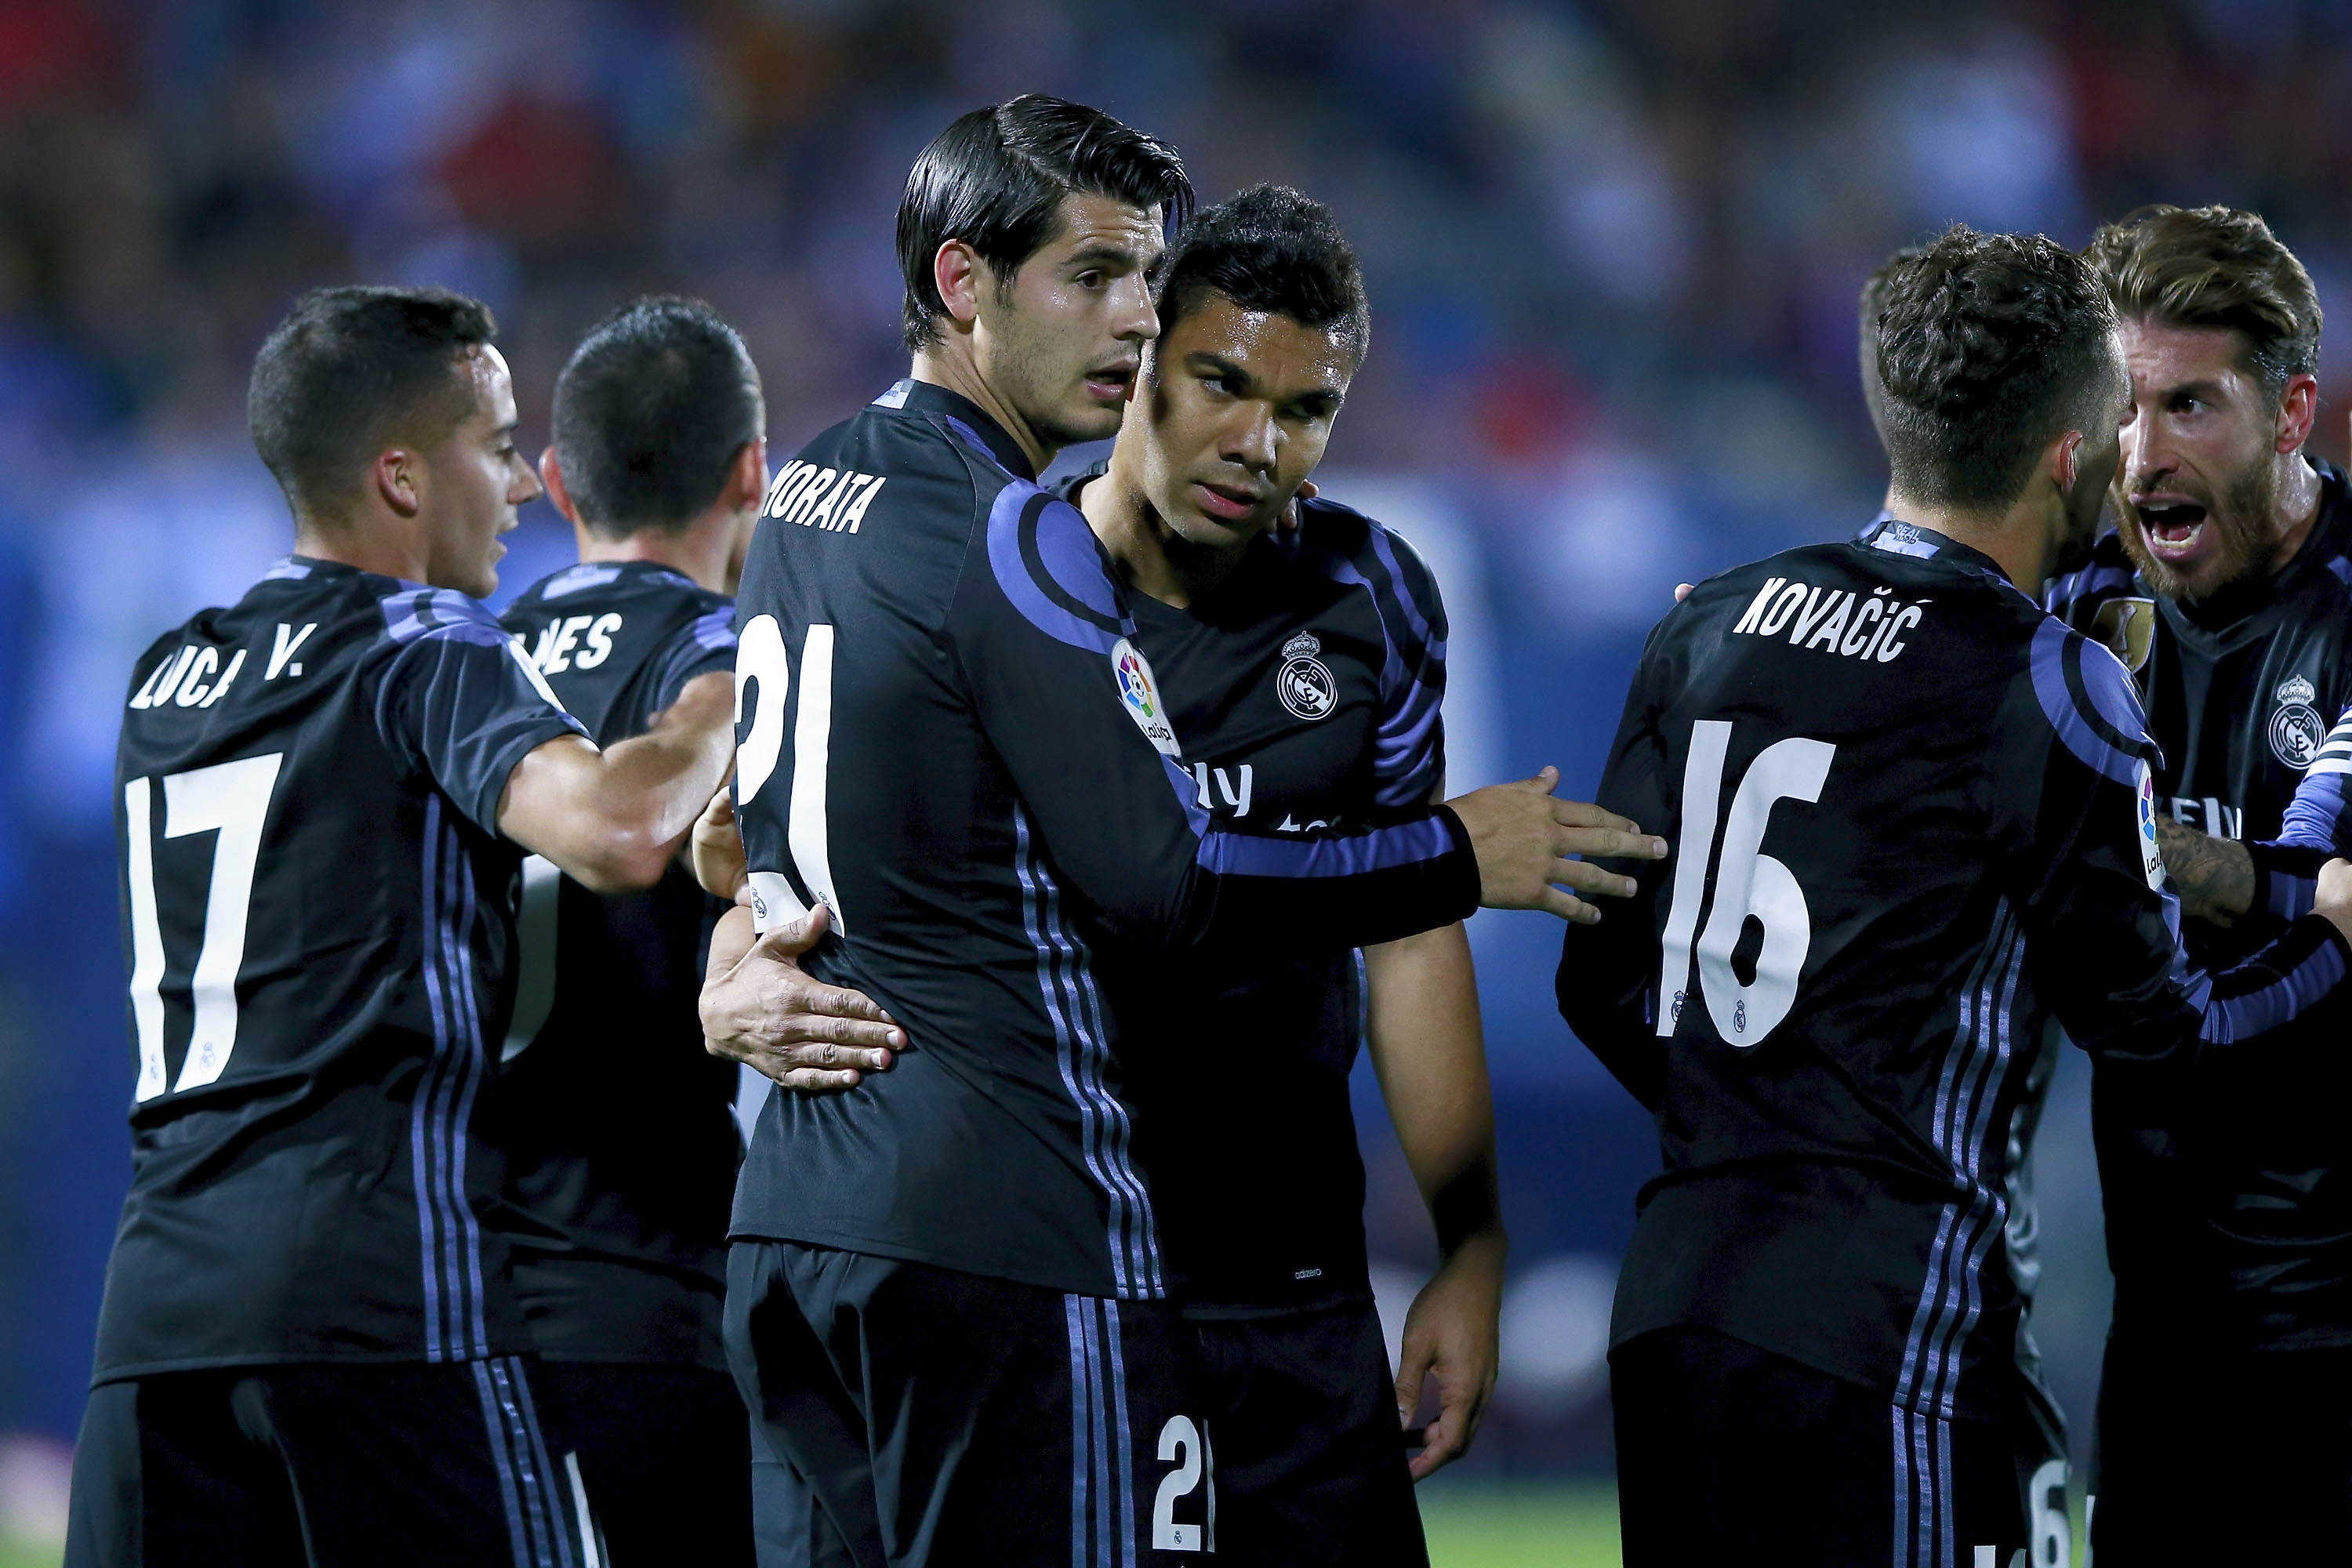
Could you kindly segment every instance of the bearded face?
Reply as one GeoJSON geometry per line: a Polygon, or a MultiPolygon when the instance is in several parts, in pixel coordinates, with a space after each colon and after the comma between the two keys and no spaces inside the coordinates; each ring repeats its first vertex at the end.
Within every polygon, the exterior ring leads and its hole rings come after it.
{"type": "Polygon", "coordinates": [[[2247,365],[2243,338],[2229,329],[2172,327],[2143,321],[2125,324],[2123,343],[2133,391],[2120,430],[2122,457],[2113,497],[2126,549],[2147,581],[2162,595],[2195,600],[2270,569],[2282,545],[2276,510],[2281,422],[2279,400],[2247,365]]]}
{"type": "Polygon", "coordinates": [[[2200,600],[2235,582],[2268,574],[2282,544],[2273,519],[2277,488],[2276,464],[2267,446],[2223,479],[2222,494],[2215,496],[2208,481],[2179,475],[2155,478],[2136,490],[2137,478],[2119,478],[2116,505],[2122,522],[2122,543],[2142,576],[2160,595],[2200,600]]]}

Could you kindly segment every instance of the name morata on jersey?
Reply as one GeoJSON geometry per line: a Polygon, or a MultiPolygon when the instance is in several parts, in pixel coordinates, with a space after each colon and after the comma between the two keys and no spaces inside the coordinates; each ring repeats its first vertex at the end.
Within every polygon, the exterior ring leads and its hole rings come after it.
{"type": "MultiPolygon", "coordinates": [[[[1213,814],[1181,742],[1123,589],[1078,511],[1038,486],[1019,447],[970,401],[910,380],[812,443],[780,477],[751,548],[740,607],[738,806],[761,927],[824,902],[837,923],[804,964],[820,980],[863,989],[907,1027],[911,1048],[852,1095],[769,1097],[739,1183],[733,1234],[848,1248],[1087,1295],[1156,1299],[1170,1289],[1157,1205],[1139,1162],[1114,1018],[1097,972],[1097,948],[1122,938],[1181,949],[1343,951],[1453,921],[1475,906],[1478,872],[1461,826],[1449,810],[1422,806],[1389,820],[1294,831],[1213,814]],[[857,485],[856,529],[827,503],[857,485]]],[[[1324,690],[1302,666],[1292,700],[1311,708],[1324,690]]]]}
{"type": "Polygon", "coordinates": [[[123,928],[140,1070],[132,1111],[133,1174],[108,1275],[97,1352],[97,1381],[183,1368],[265,1362],[467,1360],[530,1348],[506,1276],[506,1237],[483,1217],[500,1194],[500,1164],[476,1123],[508,1012],[520,849],[497,835],[497,805],[517,762],[551,738],[583,732],[478,601],[329,563],[288,557],[232,607],[208,609],[157,642],[137,661],[123,720],[116,784],[123,928]]]}

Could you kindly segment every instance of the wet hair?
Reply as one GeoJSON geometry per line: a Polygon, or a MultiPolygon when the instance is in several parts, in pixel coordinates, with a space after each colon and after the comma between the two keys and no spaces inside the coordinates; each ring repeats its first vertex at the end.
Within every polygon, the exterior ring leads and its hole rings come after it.
{"type": "Polygon", "coordinates": [[[740,338],[708,304],[694,300],[657,295],[635,300],[596,323],[574,351],[556,382],[551,433],[565,488],[583,524],[603,537],[622,538],[645,526],[681,529],[709,508],[721,491],[740,451],[763,434],[764,412],[759,378],[740,338]]]}
{"type": "Polygon", "coordinates": [[[2090,430],[2121,393],[2124,373],[2112,338],[2117,317],[2089,264],[2045,237],[1979,233],[1958,224],[1889,276],[1880,323],[1878,365],[1886,397],[1886,443],[1897,489],[1927,503],[1979,511],[2003,510],[2021,493],[2042,449],[2066,430],[2090,430]]]}
{"type": "Polygon", "coordinates": [[[339,516],[361,495],[367,464],[390,444],[429,446],[446,437],[475,407],[473,386],[460,370],[463,362],[493,340],[497,324],[487,304],[442,289],[340,286],[309,291],[267,338],[255,361],[247,395],[248,426],[256,449],[299,514],[329,521],[339,516]]]}
{"type": "Polygon", "coordinates": [[[1916,260],[1927,247],[1914,245],[1898,248],[1865,279],[1860,293],[1858,333],[1861,384],[1866,410],[1884,445],[1885,426],[1885,394],[1878,372],[1879,322],[1885,305],[1888,282],[1896,268],[1916,260]]]}
{"type": "Polygon", "coordinates": [[[1369,347],[1370,307],[1357,258],[1327,207],[1290,187],[1268,184],[1250,188],[1198,214],[1182,227],[1162,265],[1159,286],[1159,311],[1163,337],[1210,292],[1221,295],[1244,310],[1285,315],[1302,326],[1324,332],[1346,347],[1359,365],[1369,347]]]}
{"type": "Polygon", "coordinates": [[[933,264],[940,246],[953,238],[969,244],[1006,291],[1016,270],[1056,233],[1064,199],[1078,193],[1101,196],[1146,211],[1157,205],[1171,231],[1191,215],[1194,195],[1181,162],[1168,146],[1094,109],[1038,93],[965,114],[940,132],[918,157],[909,174],[897,217],[897,246],[905,289],[902,317],[905,345],[915,352],[936,341],[946,307],[938,290],[933,264]]]}
{"type": "Polygon", "coordinates": [[[2143,207],[2097,231],[2084,254],[2105,286],[2120,318],[2186,328],[2221,328],[2236,331],[2245,341],[2247,364],[2274,398],[2293,375],[2316,373],[2323,314],[2311,277],[2257,214],[2219,205],[2190,209],[2158,204],[2143,207]]]}

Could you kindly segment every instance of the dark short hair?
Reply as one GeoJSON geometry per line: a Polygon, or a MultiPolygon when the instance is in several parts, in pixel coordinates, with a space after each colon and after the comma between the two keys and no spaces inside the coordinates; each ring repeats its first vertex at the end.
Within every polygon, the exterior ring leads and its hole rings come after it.
{"type": "Polygon", "coordinates": [[[1958,224],[1891,275],[1880,323],[1878,364],[1887,400],[1886,442],[1897,489],[1926,502],[1972,510],[2003,509],[2021,494],[2042,447],[2067,430],[2089,430],[2124,384],[2112,335],[2117,320],[2105,289],[2086,262],[2045,237],[1979,233],[1958,224]]]}
{"type": "Polygon", "coordinates": [[[1915,245],[1898,248],[1865,279],[1858,300],[1858,341],[1862,387],[1867,412],[1883,442],[1885,424],[1885,395],[1877,367],[1880,320],[1885,309],[1889,280],[1898,268],[1919,258],[1926,247],[1915,245]]]}
{"type": "Polygon", "coordinates": [[[1163,336],[1208,293],[1219,294],[1244,310],[1283,315],[1342,342],[1360,364],[1369,345],[1370,310],[1357,257],[1327,207],[1290,187],[1264,183],[1202,211],[1183,226],[1162,265],[1158,302],[1163,336]]]}
{"type": "Polygon", "coordinates": [[[400,440],[426,446],[443,439],[475,407],[470,383],[459,374],[459,363],[492,341],[497,324],[487,304],[443,289],[341,286],[314,289],[271,331],[257,356],[248,388],[248,424],[254,446],[299,514],[332,518],[360,494],[365,465],[387,445],[400,440]]]}
{"type": "Polygon", "coordinates": [[[897,217],[897,244],[904,284],[903,333],[910,352],[934,342],[944,308],[932,267],[940,245],[956,238],[970,245],[1003,284],[1055,234],[1064,198],[1078,193],[1104,196],[1140,209],[1159,206],[1171,230],[1190,216],[1194,195],[1181,163],[1173,150],[1099,110],[1045,95],[1029,94],[958,118],[925,148],[910,170],[897,217]]]}
{"type": "Polygon", "coordinates": [[[2293,375],[2315,373],[2324,317],[2312,279],[2301,263],[2256,214],[2215,205],[2192,210],[2159,204],[2142,207],[2097,231],[2084,254],[2100,275],[2120,316],[2178,327],[2230,329],[2243,336],[2249,366],[2274,397],[2293,375]]]}
{"type": "Polygon", "coordinates": [[[648,525],[676,530],[702,513],[720,492],[740,451],[762,435],[764,413],[758,374],[738,333],[707,304],[696,300],[656,295],[635,300],[596,323],[574,351],[556,382],[551,433],[566,490],[584,524],[599,534],[618,539],[648,525]]]}

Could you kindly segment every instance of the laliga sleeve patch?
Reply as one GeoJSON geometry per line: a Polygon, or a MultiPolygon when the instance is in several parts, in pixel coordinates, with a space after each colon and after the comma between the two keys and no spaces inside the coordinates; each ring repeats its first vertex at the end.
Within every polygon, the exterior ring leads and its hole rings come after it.
{"type": "Polygon", "coordinates": [[[2166,876],[2158,834],[2155,795],[2151,771],[2146,762],[2138,763],[2137,780],[2137,833],[2143,858],[2144,873],[2151,890],[2161,890],[2166,876]]]}
{"type": "Polygon", "coordinates": [[[1147,659],[1127,638],[1120,638],[1112,648],[1110,658],[1122,704],[1140,731],[1160,753],[1171,758],[1181,758],[1181,749],[1147,659]]]}

